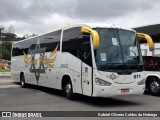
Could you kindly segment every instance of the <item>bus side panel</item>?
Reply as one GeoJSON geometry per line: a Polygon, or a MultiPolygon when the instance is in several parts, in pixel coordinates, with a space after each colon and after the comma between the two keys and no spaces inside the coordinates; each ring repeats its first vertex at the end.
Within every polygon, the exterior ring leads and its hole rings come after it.
{"type": "Polygon", "coordinates": [[[24,58],[23,56],[15,56],[17,57],[12,57],[11,62],[11,77],[12,79],[17,81],[18,83],[20,80],[20,73],[23,72],[25,76],[26,80],[26,84],[28,81],[27,82],[28,74],[28,70],[26,67],[25,69],[24,58]]]}
{"type": "MultiPolygon", "coordinates": [[[[38,84],[42,86],[44,86],[57,89],[61,89],[61,67],[60,69],[61,65],[61,52],[59,51],[57,51],[56,55],[51,58],[51,59],[55,58],[55,61],[52,63],[49,64],[54,66],[50,68],[46,68],[48,67],[46,65],[45,68],[46,66],[45,73],[41,73],[40,75],[39,82],[38,84]]],[[[49,52],[44,55],[48,56],[50,55],[50,52],[49,52]]]]}

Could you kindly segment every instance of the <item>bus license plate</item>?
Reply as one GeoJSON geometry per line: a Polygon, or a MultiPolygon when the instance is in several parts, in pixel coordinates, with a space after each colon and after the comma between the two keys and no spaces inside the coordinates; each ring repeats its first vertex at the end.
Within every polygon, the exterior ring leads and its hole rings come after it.
{"type": "Polygon", "coordinates": [[[129,91],[129,89],[121,89],[121,93],[128,93],[129,91]]]}

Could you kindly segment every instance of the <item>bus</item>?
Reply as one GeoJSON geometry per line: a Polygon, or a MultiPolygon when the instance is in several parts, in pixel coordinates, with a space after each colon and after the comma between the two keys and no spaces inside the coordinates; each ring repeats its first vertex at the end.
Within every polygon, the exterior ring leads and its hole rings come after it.
{"type": "Polygon", "coordinates": [[[153,51],[149,51],[146,41],[142,39],[139,39],[140,47],[141,45],[141,50],[143,58],[145,71],[146,81],[146,89],[149,94],[157,96],[160,95],[160,31],[160,24],[152,24],[148,25],[141,26],[134,28],[134,29],[139,32],[143,32],[150,35],[153,40],[154,44],[155,44],[154,49],[153,51]]]}
{"type": "Polygon", "coordinates": [[[65,95],[68,99],[73,99],[75,94],[75,93],[84,95],[92,97],[110,97],[120,95],[140,95],[144,93],[145,87],[145,80],[143,62],[139,44],[137,38],[145,38],[148,43],[149,50],[153,50],[154,44],[151,38],[147,34],[139,33],[131,29],[126,29],[107,24],[89,23],[87,24],[80,24],[68,25],[52,31],[45,34],[30,38],[20,41],[13,43],[12,47],[11,68],[11,76],[13,80],[20,81],[21,86],[25,88],[26,83],[58,89],[64,91],[65,95]]]}

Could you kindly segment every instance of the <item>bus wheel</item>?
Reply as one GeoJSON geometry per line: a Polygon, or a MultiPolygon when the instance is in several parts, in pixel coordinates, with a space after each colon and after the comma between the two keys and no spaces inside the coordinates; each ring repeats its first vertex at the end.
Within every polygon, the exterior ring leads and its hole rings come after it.
{"type": "Polygon", "coordinates": [[[149,87],[148,88],[150,94],[151,92],[151,94],[156,96],[159,95],[160,95],[160,80],[157,78],[153,77],[151,81],[150,79],[149,87]]]}
{"type": "Polygon", "coordinates": [[[71,100],[72,98],[73,100],[73,90],[71,81],[69,79],[68,83],[67,81],[64,87],[64,91],[67,98],[71,100]]]}
{"type": "Polygon", "coordinates": [[[22,88],[24,88],[26,86],[24,74],[21,74],[20,79],[20,83],[22,88]]]}

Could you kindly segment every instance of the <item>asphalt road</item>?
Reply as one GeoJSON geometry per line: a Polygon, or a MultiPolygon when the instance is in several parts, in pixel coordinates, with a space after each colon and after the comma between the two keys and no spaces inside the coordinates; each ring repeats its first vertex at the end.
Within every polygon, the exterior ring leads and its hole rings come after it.
{"type": "MultiPolygon", "coordinates": [[[[61,91],[56,90],[47,88],[34,86],[32,85],[28,86],[28,88],[21,88],[19,84],[15,83],[14,81],[9,78],[0,78],[0,111],[52,111],[160,111],[160,97],[151,96],[146,94],[141,96],[120,96],[114,97],[110,99],[104,98],[92,98],[84,96],[79,95],[74,101],[69,100],[64,97],[61,91]]],[[[86,118],[75,118],[78,119],[84,119],[86,118]]],[[[59,119],[66,119],[64,118],[56,118],[59,119]]],[[[104,118],[96,118],[99,119],[106,119],[104,118]]],[[[136,118],[129,118],[131,119],[138,119],[136,118]]],[[[123,119],[123,120],[128,118],[120,118],[123,119]]],[[[160,119],[158,118],[154,118],[158,120],[160,119]]],[[[106,118],[109,119],[114,119],[112,118],[106,118]]],[[[86,119],[91,119],[92,118],[88,118],[86,119]]],[[[148,120],[152,119],[148,118],[148,120]]]]}

